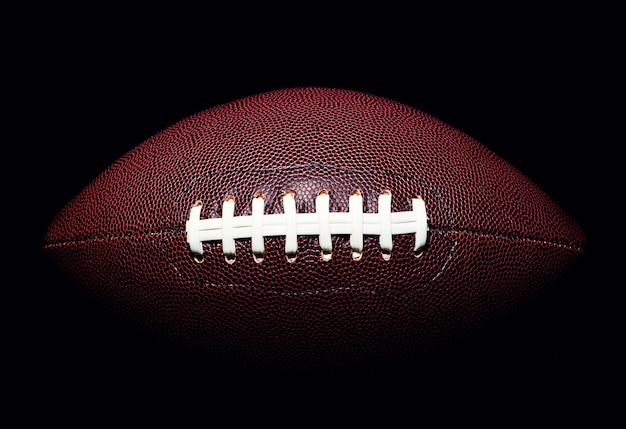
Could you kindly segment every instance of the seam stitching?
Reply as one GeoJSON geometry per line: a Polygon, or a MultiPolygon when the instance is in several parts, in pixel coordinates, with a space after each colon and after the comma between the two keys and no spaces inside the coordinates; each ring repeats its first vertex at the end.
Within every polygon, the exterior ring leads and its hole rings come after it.
{"type": "MultiPolygon", "coordinates": [[[[488,237],[509,239],[517,241],[528,241],[547,244],[560,246],[579,251],[583,250],[582,246],[577,244],[555,239],[544,239],[535,237],[503,233],[493,233],[486,231],[478,231],[469,229],[445,227],[429,226],[429,232],[450,233],[462,233],[472,235],[480,235],[488,237]]],[[[44,248],[54,247],[72,244],[79,244],[94,241],[111,240],[136,237],[154,236],[168,234],[175,234],[184,232],[185,227],[172,227],[158,230],[101,235],[96,236],[79,238],[68,240],[50,242],[45,244],[44,248]]]]}

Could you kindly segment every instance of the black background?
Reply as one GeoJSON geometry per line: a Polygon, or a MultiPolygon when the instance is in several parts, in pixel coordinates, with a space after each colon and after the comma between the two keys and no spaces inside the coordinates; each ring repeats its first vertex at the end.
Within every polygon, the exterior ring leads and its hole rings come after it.
{"type": "Polygon", "coordinates": [[[247,418],[294,423],[380,420],[391,426],[398,416],[418,425],[424,418],[494,420],[505,425],[522,420],[559,422],[604,419],[616,405],[612,391],[619,391],[618,352],[624,340],[618,325],[620,303],[615,296],[624,280],[610,275],[623,251],[611,246],[624,234],[617,228],[619,168],[614,166],[623,142],[607,132],[618,118],[616,29],[611,23],[612,11],[531,9],[481,10],[447,7],[429,11],[418,6],[416,10],[382,8],[364,15],[362,10],[308,9],[283,15],[248,9],[236,10],[37,10],[15,12],[23,23],[6,39],[10,77],[5,80],[11,113],[8,117],[4,181],[10,201],[5,247],[11,256],[5,268],[7,377],[16,409],[22,417],[75,418],[87,411],[87,422],[117,416],[119,410],[138,410],[138,418],[173,416],[175,420],[198,412],[209,422],[221,415],[235,423],[247,418]],[[386,367],[345,369],[333,372],[307,371],[298,373],[221,364],[195,358],[103,311],[79,286],[67,282],[40,251],[47,225],[62,206],[117,158],[163,128],[198,111],[259,92],[294,86],[324,86],[351,89],[394,99],[430,113],[481,141],[540,185],[584,228],[590,242],[585,257],[558,283],[518,313],[451,347],[408,363],[386,367]]]}

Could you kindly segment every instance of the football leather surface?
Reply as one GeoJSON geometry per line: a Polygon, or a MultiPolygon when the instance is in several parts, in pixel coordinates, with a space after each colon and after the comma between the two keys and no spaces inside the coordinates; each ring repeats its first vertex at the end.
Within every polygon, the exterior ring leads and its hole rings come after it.
{"type": "Polygon", "coordinates": [[[81,284],[106,305],[162,336],[218,359],[284,366],[330,365],[391,359],[411,355],[472,331],[516,309],[555,280],[582,254],[586,238],[577,224],[533,182],[492,151],[464,133],[423,112],[397,102],[359,92],[326,88],[297,88],[269,92],[214,107],[183,120],[148,139],[111,165],[61,210],[47,230],[44,249],[70,278],[81,284]]]}

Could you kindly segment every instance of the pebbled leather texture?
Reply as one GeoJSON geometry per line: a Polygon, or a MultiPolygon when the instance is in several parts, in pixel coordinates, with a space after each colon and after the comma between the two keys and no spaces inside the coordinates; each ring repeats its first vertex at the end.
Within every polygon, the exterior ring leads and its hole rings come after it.
{"type": "Polygon", "coordinates": [[[74,198],[54,219],[45,238],[45,250],[56,259],[62,270],[112,307],[149,328],[217,358],[285,366],[322,365],[396,357],[411,353],[471,330],[510,311],[559,276],[582,253],[586,238],[578,226],[540,189],[516,169],[469,136],[424,113],[397,102],[357,92],[324,88],[296,88],[264,93],[205,110],[166,129],[124,155],[74,198]],[[350,193],[357,188],[363,196],[364,212],[376,212],[378,195],[387,188],[392,192],[392,211],[411,211],[411,198],[419,194],[425,201],[429,220],[428,247],[419,258],[413,254],[414,236],[394,235],[391,260],[383,261],[376,237],[366,237],[362,259],[352,260],[348,236],[332,236],[333,252],[331,261],[322,261],[317,236],[299,236],[297,260],[289,264],[284,253],[284,237],[266,238],[264,262],[257,264],[252,257],[249,240],[236,240],[236,262],[226,264],[220,242],[204,243],[204,262],[196,263],[185,241],[185,223],[196,200],[203,200],[202,218],[221,217],[222,203],[230,194],[236,198],[235,216],[251,214],[253,197],[261,191],[265,196],[265,214],[282,213],[282,193],[293,190],[298,212],[315,212],[315,197],[322,188],[330,193],[330,211],[347,212],[350,193]]]}

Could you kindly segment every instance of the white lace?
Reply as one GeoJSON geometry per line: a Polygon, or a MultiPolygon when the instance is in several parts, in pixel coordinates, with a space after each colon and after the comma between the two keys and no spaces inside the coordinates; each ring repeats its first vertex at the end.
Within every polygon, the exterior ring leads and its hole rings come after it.
{"type": "Polygon", "coordinates": [[[200,219],[202,204],[199,200],[191,209],[189,219],[186,223],[187,242],[195,259],[202,262],[203,248],[202,242],[221,241],[223,253],[227,262],[232,264],[235,260],[236,252],[235,240],[250,239],[253,257],[256,262],[262,262],[265,254],[264,241],[265,237],[285,236],[285,255],[289,262],[295,262],[298,249],[298,236],[318,236],[322,260],[329,261],[332,257],[332,235],[349,235],[353,260],[359,260],[362,254],[365,235],[378,236],[383,259],[390,260],[393,243],[392,236],[402,234],[415,234],[414,251],[416,255],[426,246],[428,225],[424,199],[418,196],[412,199],[412,211],[398,212],[391,212],[391,191],[384,190],[378,197],[378,213],[364,213],[362,195],[357,189],[349,196],[349,212],[329,212],[330,197],[328,191],[323,190],[318,193],[315,201],[316,213],[297,213],[293,191],[286,191],[283,196],[284,213],[274,214],[264,214],[265,198],[261,193],[252,200],[252,215],[234,216],[235,198],[231,195],[224,201],[221,218],[200,219]]]}

